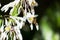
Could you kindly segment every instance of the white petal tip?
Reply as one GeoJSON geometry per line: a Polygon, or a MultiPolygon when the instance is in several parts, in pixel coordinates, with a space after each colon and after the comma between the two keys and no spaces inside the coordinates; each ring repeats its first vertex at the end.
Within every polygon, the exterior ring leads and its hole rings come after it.
{"type": "Polygon", "coordinates": [[[1,7],[1,11],[5,11],[2,9],[1,7]]]}
{"type": "Polygon", "coordinates": [[[39,30],[39,26],[37,24],[36,26],[37,32],[39,30]]]}
{"type": "Polygon", "coordinates": [[[33,25],[31,23],[30,27],[32,31],[33,29],[33,25]]]}

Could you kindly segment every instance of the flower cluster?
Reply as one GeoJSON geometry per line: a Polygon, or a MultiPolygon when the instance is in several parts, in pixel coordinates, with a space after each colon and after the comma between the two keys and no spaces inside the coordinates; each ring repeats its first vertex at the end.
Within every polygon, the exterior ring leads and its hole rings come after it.
{"type": "Polygon", "coordinates": [[[21,40],[23,40],[20,30],[21,28],[22,30],[22,28],[25,24],[26,20],[29,22],[31,30],[33,30],[33,22],[36,26],[36,29],[39,30],[38,25],[37,21],[36,23],[36,17],[39,15],[35,15],[34,6],[37,6],[38,5],[36,1],[34,0],[14,0],[14,1],[9,3],[9,4],[4,5],[1,9],[1,11],[7,12],[11,6],[12,9],[10,10],[9,17],[5,18],[5,25],[3,21],[2,25],[0,29],[0,34],[1,32],[0,36],[0,40],[8,40],[9,38],[8,37],[12,38],[10,39],[13,40],[18,40],[16,39],[21,40]],[[17,16],[21,14],[22,11],[23,17],[17,16]],[[34,21],[35,21],[35,22],[34,23],[34,21]],[[9,35],[10,35],[10,36],[9,37],[9,35]]]}

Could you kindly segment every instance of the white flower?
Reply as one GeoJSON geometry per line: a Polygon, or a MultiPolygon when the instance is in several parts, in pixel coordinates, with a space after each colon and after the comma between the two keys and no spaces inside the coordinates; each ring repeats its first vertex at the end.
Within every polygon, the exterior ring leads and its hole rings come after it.
{"type": "MultiPolygon", "coordinates": [[[[7,18],[5,18],[5,25],[6,27],[4,27],[4,25],[2,24],[1,28],[0,27],[1,35],[0,35],[0,40],[5,40],[6,37],[6,40],[8,40],[8,34],[7,34],[9,31],[11,39],[12,40],[12,38],[13,38],[13,40],[19,39],[19,40],[23,40],[22,34],[21,34],[20,29],[22,29],[23,26],[24,26],[27,19],[28,22],[30,23],[30,28],[31,28],[31,30],[33,30],[33,22],[35,17],[37,17],[38,15],[35,15],[34,6],[36,6],[37,4],[35,0],[15,0],[12,2],[9,3],[9,4],[3,6],[1,9],[2,11],[7,12],[9,8],[12,7],[12,9],[10,10],[9,16],[13,12],[15,6],[17,6],[19,4],[20,1],[21,5],[19,5],[20,7],[19,6],[17,11],[18,11],[18,14],[20,14],[21,11],[23,11],[23,17],[18,17],[18,16],[10,16],[9,18],[11,18],[13,21],[8,21],[7,18]],[[11,23],[16,23],[17,25],[13,25],[13,27],[12,27],[11,23]],[[14,33],[14,37],[12,37],[12,32],[14,33]],[[31,8],[30,9],[27,7],[29,5],[31,8]],[[24,5],[24,9],[22,5],[24,5]],[[21,7],[23,10],[21,10],[21,7]],[[26,4],[26,2],[28,3],[26,4]],[[23,3],[23,2],[25,2],[23,3]],[[27,4],[29,4],[27,5],[27,4]],[[25,3],[25,4],[24,4],[25,3]],[[31,9],[31,10],[30,10],[31,9]],[[28,11],[28,12],[27,11],[28,11]]],[[[35,25],[37,30],[39,30],[39,28],[38,28],[38,24],[35,25]]],[[[0,4],[1,7],[1,4],[0,4]]]]}
{"type": "MultiPolygon", "coordinates": [[[[26,18],[26,19],[31,25],[30,26],[32,31],[33,29],[33,24],[32,24],[35,17],[39,16],[38,15],[30,14],[32,13],[28,12],[25,18],[26,18]]],[[[38,30],[38,26],[37,28],[38,25],[36,25],[37,30],[38,30]]]]}
{"type": "Polygon", "coordinates": [[[15,1],[8,3],[10,4],[5,5],[0,9],[5,12],[10,8],[8,7],[15,7],[13,6],[18,4],[20,0],[15,0],[15,1]]]}
{"type": "Polygon", "coordinates": [[[26,20],[27,19],[29,23],[32,23],[34,18],[38,16],[39,15],[34,15],[29,12],[28,12],[26,16],[26,20]]]}

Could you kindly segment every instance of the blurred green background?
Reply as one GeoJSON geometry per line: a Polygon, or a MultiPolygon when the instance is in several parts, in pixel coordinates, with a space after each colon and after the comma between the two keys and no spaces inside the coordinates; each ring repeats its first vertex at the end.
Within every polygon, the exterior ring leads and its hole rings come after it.
{"type": "MultiPolygon", "coordinates": [[[[23,40],[59,40],[60,38],[60,1],[56,0],[36,0],[39,6],[35,7],[35,13],[38,14],[37,21],[39,25],[39,30],[37,31],[34,25],[34,30],[31,31],[29,27],[29,23],[28,25],[25,25],[27,26],[22,29],[21,28],[22,37],[23,35],[23,40]]],[[[12,0],[0,0],[0,2],[2,5],[0,8],[5,5],[8,4],[8,3],[14,1],[12,0]]],[[[5,13],[0,10],[0,15],[4,15],[8,14],[11,8],[5,13]]],[[[1,19],[1,18],[0,17],[0,19],[1,19]]]]}

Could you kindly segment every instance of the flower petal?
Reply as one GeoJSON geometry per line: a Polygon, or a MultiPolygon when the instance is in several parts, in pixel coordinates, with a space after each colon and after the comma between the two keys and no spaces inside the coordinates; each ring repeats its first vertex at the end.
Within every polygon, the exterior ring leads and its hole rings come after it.
{"type": "Polygon", "coordinates": [[[7,12],[10,6],[11,7],[15,7],[13,6],[18,4],[20,0],[15,0],[15,1],[8,3],[10,4],[4,5],[1,9],[1,10],[7,12]]]}
{"type": "Polygon", "coordinates": [[[31,30],[33,30],[33,24],[30,25],[31,30]]]}
{"type": "Polygon", "coordinates": [[[36,29],[39,30],[39,27],[37,23],[36,25],[36,29]]]}
{"type": "Polygon", "coordinates": [[[6,5],[2,7],[1,10],[1,11],[5,11],[5,12],[10,8],[6,5]]]}

